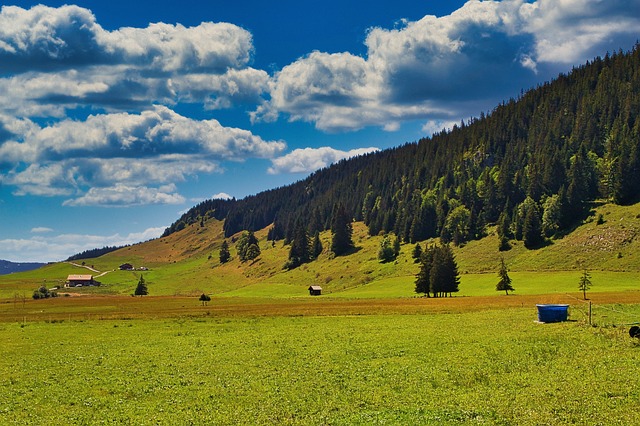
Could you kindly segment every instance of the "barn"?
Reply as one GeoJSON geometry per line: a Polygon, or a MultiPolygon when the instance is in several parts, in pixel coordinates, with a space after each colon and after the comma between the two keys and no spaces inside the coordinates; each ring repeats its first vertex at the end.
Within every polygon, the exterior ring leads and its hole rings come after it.
{"type": "Polygon", "coordinates": [[[101,282],[95,281],[92,275],[82,275],[72,274],[68,275],[66,283],[67,287],[72,287],[93,286],[99,286],[101,282]]]}
{"type": "Polygon", "coordinates": [[[322,289],[320,286],[315,286],[313,285],[308,288],[310,296],[317,296],[321,295],[322,289]]]}

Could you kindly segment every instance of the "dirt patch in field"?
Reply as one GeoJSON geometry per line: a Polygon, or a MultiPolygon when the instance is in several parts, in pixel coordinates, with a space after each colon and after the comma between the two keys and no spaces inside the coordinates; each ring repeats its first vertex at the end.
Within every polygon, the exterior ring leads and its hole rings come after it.
{"type": "MultiPolygon", "coordinates": [[[[459,313],[484,310],[518,308],[530,308],[535,311],[535,305],[541,303],[566,303],[577,307],[583,305],[578,294],[514,295],[500,295],[477,297],[426,298],[420,297],[392,299],[332,299],[328,297],[284,299],[246,298],[215,298],[205,306],[195,297],[146,297],[78,295],[83,297],[62,297],[44,300],[29,300],[24,303],[0,303],[0,322],[70,320],[144,319],[192,317],[252,317],[275,316],[328,316],[459,313]]],[[[640,291],[589,293],[591,302],[598,305],[617,304],[640,304],[640,291]]]]}

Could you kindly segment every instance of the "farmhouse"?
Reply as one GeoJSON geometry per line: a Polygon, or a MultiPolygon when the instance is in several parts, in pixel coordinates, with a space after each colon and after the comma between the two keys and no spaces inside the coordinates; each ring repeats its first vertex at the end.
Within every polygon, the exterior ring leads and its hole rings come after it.
{"type": "Polygon", "coordinates": [[[92,275],[78,275],[72,274],[67,277],[66,286],[69,287],[95,286],[99,286],[101,283],[95,280],[92,275]]]}
{"type": "Polygon", "coordinates": [[[313,286],[313,285],[308,288],[308,289],[311,296],[316,296],[321,295],[322,289],[320,286],[313,286]]]}
{"type": "Polygon", "coordinates": [[[125,263],[119,266],[120,271],[121,270],[123,270],[130,271],[134,269],[134,266],[132,264],[128,263],[125,263]]]}

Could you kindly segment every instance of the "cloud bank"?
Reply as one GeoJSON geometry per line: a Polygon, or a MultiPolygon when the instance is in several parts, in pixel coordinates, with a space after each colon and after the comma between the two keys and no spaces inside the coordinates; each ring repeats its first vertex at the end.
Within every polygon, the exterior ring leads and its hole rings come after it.
{"type": "Polygon", "coordinates": [[[282,114],[294,121],[306,121],[325,131],[355,130],[367,126],[378,126],[395,131],[403,121],[419,119],[432,120],[454,120],[475,115],[497,102],[535,84],[541,77],[549,79],[573,64],[579,64],[608,50],[624,47],[630,48],[638,38],[640,25],[640,1],[542,0],[530,2],[522,0],[472,1],[450,15],[441,17],[427,16],[415,22],[408,22],[400,29],[371,28],[365,40],[367,51],[365,58],[348,53],[333,53],[313,52],[284,68],[274,76],[270,89],[271,99],[258,107],[252,116],[256,120],[272,121],[282,114]]]}

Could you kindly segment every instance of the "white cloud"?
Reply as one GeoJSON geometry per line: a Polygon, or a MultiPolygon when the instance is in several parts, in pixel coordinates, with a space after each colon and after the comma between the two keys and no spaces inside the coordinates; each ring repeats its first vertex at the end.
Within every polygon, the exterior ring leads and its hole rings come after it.
{"type": "Polygon", "coordinates": [[[175,192],[177,188],[173,185],[162,186],[158,188],[140,187],[133,187],[119,183],[112,187],[102,188],[91,187],[88,192],[79,198],[64,201],[63,205],[78,206],[124,207],[139,205],[162,204],[181,204],[185,202],[185,198],[179,194],[175,192]]]}
{"type": "Polygon", "coordinates": [[[283,68],[273,79],[270,101],[258,106],[252,118],[270,121],[283,112],[291,119],[315,123],[317,128],[328,131],[354,130],[367,126],[378,126],[390,131],[398,129],[401,122],[416,119],[446,121],[467,118],[489,108],[499,101],[535,84],[542,77],[551,78],[571,64],[579,64],[608,50],[631,47],[637,38],[640,25],[640,1],[542,0],[527,2],[523,0],[470,1],[450,15],[440,17],[428,16],[414,22],[404,21],[405,25],[398,29],[372,28],[364,41],[368,51],[364,58],[347,53],[333,54],[314,52],[283,68]]]}
{"type": "Polygon", "coordinates": [[[430,136],[436,133],[438,133],[444,130],[451,130],[455,125],[460,123],[455,121],[437,120],[429,120],[422,126],[421,130],[427,135],[430,136]]]}
{"type": "Polygon", "coordinates": [[[254,50],[251,32],[232,24],[205,22],[193,27],[161,23],[151,24],[146,28],[122,28],[112,31],[103,30],[90,10],[75,6],[50,7],[39,5],[28,9],[4,5],[0,11],[0,75],[5,75],[0,80],[0,109],[27,116],[41,116],[62,117],[65,110],[81,106],[110,110],[139,110],[148,108],[155,103],[172,104],[180,101],[203,102],[211,108],[229,107],[236,102],[259,103],[261,95],[267,90],[268,73],[248,67],[254,50]]]}
{"type": "Polygon", "coordinates": [[[286,155],[272,160],[272,167],[268,168],[268,173],[272,174],[289,173],[308,173],[328,166],[341,160],[378,151],[378,148],[364,148],[347,151],[342,151],[327,147],[315,148],[297,149],[286,155]]]}
{"type": "Polygon", "coordinates": [[[48,236],[36,236],[26,239],[8,239],[0,240],[0,259],[4,259],[17,262],[36,262],[59,261],[67,258],[72,255],[87,250],[107,246],[122,246],[152,239],[161,236],[165,228],[149,228],[139,232],[133,232],[126,235],[115,234],[111,235],[92,235],[64,234],[48,236]]]}
{"type": "Polygon", "coordinates": [[[31,229],[31,233],[46,233],[53,232],[53,230],[52,228],[44,227],[35,227],[31,229]]]}
{"type": "Polygon", "coordinates": [[[150,198],[151,186],[185,181],[187,177],[203,173],[221,172],[219,162],[224,160],[241,161],[247,158],[271,158],[284,151],[286,144],[281,141],[267,141],[243,129],[225,127],[215,120],[195,120],[182,116],[163,106],[139,114],[119,113],[90,116],[84,121],[64,120],[48,127],[40,128],[34,124],[5,126],[14,130],[24,129],[23,134],[0,145],[0,162],[8,171],[2,173],[0,166],[0,182],[17,187],[16,194],[51,195],[70,195],[83,192],[90,187],[90,192],[67,203],[67,205],[86,205],[94,201],[97,205],[116,204],[128,199],[135,205],[146,199],[149,203],[178,203],[182,199],[174,194],[167,196],[161,191],[150,198]],[[114,190],[118,184],[130,187],[146,188],[134,197],[129,192],[114,190]],[[112,202],[104,201],[110,197],[114,198],[112,202]]]}
{"type": "Polygon", "coordinates": [[[233,198],[232,196],[226,193],[222,192],[221,192],[217,194],[216,194],[211,197],[212,199],[229,200],[233,198]]]}
{"type": "Polygon", "coordinates": [[[28,9],[12,6],[3,6],[0,12],[0,58],[12,58],[12,62],[1,62],[0,67],[14,72],[29,71],[36,69],[70,69],[85,65],[128,65],[163,72],[178,72],[182,73],[196,71],[224,72],[229,68],[245,68],[253,51],[252,37],[249,32],[233,24],[204,22],[194,27],[161,23],[151,24],[146,28],[121,28],[111,32],[103,29],[97,22],[90,10],[76,6],[64,6],[57,8],[39,5],[28,9]]]}

